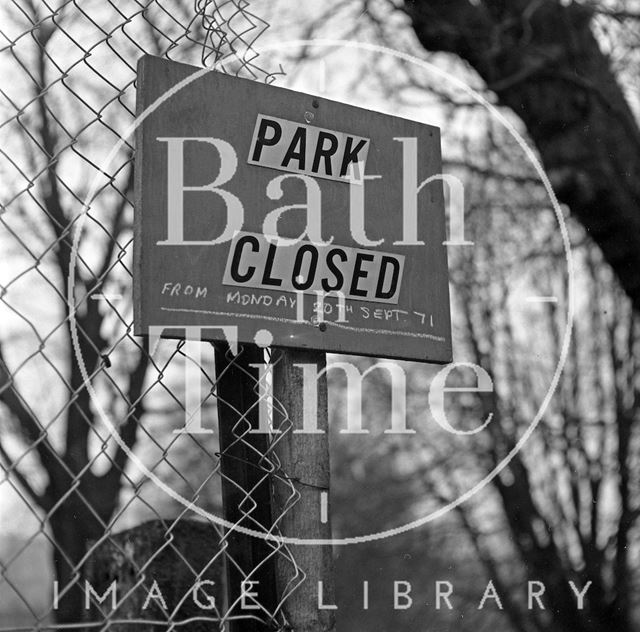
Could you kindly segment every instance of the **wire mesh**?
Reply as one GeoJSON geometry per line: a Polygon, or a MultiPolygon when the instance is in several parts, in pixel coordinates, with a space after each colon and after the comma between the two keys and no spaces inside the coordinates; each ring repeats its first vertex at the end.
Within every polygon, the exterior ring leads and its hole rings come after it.
{"type": "MultiPolygon", "coordinates": [[[[103,159],[135,118],[135,62],[144,53],[217,68],[232,74],[270,83],[283,69],[272,72],[260,67],[255,42],[268,26],[243,0],[195,0],[192,4],[165,0],[13,0],[2,8],[0,66],[3,73],[0,158],[3,265],[0,274],[0,459],[4,473],[0,488],[2,543],[0,553],[0,630],[88,628],[102,630],[152,629],[157,624],[172,630],[188,621],[193,629],[225,629],[237,617],[258,619],[276,630],[286,625],[280,606],[305,577],[287,546],[267,538],[267,554],[255,569],[240,568],[228,551],[235,531],[197,518],[193,506],[220,516],[224,484],[235,485],[223,472],[217,420],[223,400],[212,352],[194,353],[196,342],[162,340],[155,349],[132,334],[131,285],[133,147],[129,139],[106,170],[103,159]],[[277,557],[291,568],[291,579],[272,610],[241,611],[222,588],[224,566],[234,566],[247,581],[277,557]],[[174,432],[185,424],[187,389],[184,374],[196,369],[204,396],[199,406],[207,433],[174,432]],[[130,449],[147,470],[175,492],[174,498],[159,490],[129,457],[130,449]],[[74,334],[90,380],[85,382],[71,341],[74,334]],[[98,193],[86,201],[92,183],[98,181],[98,193]],[[66,287],[72,271],[73,287],[66,287]]],[[[259,470],[258,483],[286,485],[292,490],[285,512],[295,503],[296,490],[282,473],[271,446],[250,461],[259,470]]],[[[238,523],[277,536],[278,515],[269,526],[255,520],[254,489],[242,489],[238,523]]],[[[234,441],[255,451],[245,410],[241,411],[232,429],[234,441]]],[[[254,384],[255,406],[270,396],[268,372],[254,384]]],[[[230,366],[242,364],[242,350],[217,356],[230,366]]]]}

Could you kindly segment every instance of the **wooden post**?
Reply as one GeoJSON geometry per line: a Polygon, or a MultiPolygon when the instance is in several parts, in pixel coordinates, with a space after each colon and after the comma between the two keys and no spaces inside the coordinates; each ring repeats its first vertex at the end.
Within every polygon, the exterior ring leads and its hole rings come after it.
{"type": "MultiPolygon", "coordinates": [[[[291,482],[300,496],[292,505],[291,488],[283,482],[274,480],[274,502],[279,529],[283,536],[305,539],[331,539],[331,528],[327,511],[322,511],[322,505],[327,502],[330,478],[327,385],[325,372],[316,382],[305,386],[310,392],[305,393],[302,365],[312,365],[316,376],[326,368],[326,358],[324,352],[306,350],[274,349],[273,366],[274,427],[284,434],[275,436],[274,451],[282,465],[279,474],[291,482]],[[305,412],[305,398],[308,413],[317,415],[317,428],[321,433],[310,434],[294,433],[294,429],[301,430],[305,412]],[[315,389],[316,410],[308,408],[314,399],[311,389],[315,389]]],[[[296,564],[306,575],[305,581],[283,602],[283,611],[293,632],[333,632],[335,628],[335,611],[330,609],[319,609],[318,589],[322,581],[323,604],[334,605],[333,564],[332,547],[327,545],[290,545],[296,564]]],[[[278,556],[276,563],[278,593],[281,599],[292,587],[291,581],[298,582],[300,578],[294,580],[295,570],[284,556],[278,556]]]]}
{"type": "MultiPolygon", "coordinates": [[[[260,462],[261,456],[268,454],[269,438],[263,434],[245,434],[249,428],[258,428],[258,387],[259,371],[255,366],[263,363],[263,350],[253,345],[243,345],[236,357],[231,358],[227,343],[214,343],[221,461],[223,513],[226,520],[243,527],[260,530],[254,521],[258,521],[266,533],[271,525],[271,491],[266,469],[260,462]],[[251,508],[253,502],[257,503],[248,520],[245,515],[251,508]],[[250,491],[251,500],[246,499],[250,491]]],[[[228,547],[227,572],[227,593],[230,605],[238,600],[242,591],[241,582],[251,573],[250,580],[260,583],[250,591],[257,592],[260,604],[270,613],[274,613],[278,604],[273,559],[265,561],[273,549],[267,541],[230,530],[227,534],[228,547]]],[[[253,618],[231,622],[227,630],[231,632],[265,632],[273,628],[253,618]]],[[[252,615],[268,619],[260,610],[242,611],[238,604],[230,615],[252,615]]]]}

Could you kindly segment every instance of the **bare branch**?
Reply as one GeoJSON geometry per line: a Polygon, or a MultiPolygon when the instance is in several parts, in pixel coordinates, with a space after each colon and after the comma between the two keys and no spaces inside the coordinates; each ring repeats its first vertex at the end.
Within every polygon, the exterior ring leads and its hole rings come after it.
{"type": "Polygon", "coordinates": [[[107,246],[102,262],[95,277],[101,285],[109,270],[111,265],[111,260],[115,251],[119,236],[124,228],[123,224],[124,212],[127,207],[130,203],[128,196],[133,189],[134,179],[134,169],[132,161],[130,157],[129,162],[129,169],[124,190],[121,193],[121,198],[114,212],[109,229],[108,228],[109,236],[107,246]]]}
{"type": "Polygon", "coordinates": [[[5,462],[1,465],[8,477],[14,477],[32,500],[41,508],[46,511],[52,507],[52,500],[46,493],[43,495],[38,494],[28,480],[17,467],[17,465],[11,458],[4,447],[2,441],[0,441],[0,458],[5,462]]]}
{"type": "MultiPolygon", "coordinates": [[[[144,414],[145,410],[144,401],[144,381],[150,361],[148,345],[148,338],[145,337],[138,361],[130,376],[127,397],[130,407],[127,413],[127,417],[120,429],[120,435],[125,445],[129,450],[133,448],[137,440],[137,431],[140,419],[144,414]]],[[[126,465],[128,457],[124,449],[119,444],[111,468],[102,478],[114,484],[117,488],[126,465]]]]}
{"type": "Polygon", "coordinates": [[[42,464],[45,468],[50,478],[54,476],[60,469],[59,457],[49,442],[46,431],[41,425],[24,400],[18,393],[14,383],[14,378],[5,363],[1,347],[0,349],[0,400],[15,418],[26,439],[36,448],[42,464]]]}

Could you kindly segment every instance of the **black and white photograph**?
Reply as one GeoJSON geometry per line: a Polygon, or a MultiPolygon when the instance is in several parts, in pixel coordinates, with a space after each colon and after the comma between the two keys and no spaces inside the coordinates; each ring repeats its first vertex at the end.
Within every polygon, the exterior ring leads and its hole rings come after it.
{"type": "Polygon", "coordinates": [[[19,0],[0,0],[0,632],[633,632],[640,629],[640,0],[19,0]]]}

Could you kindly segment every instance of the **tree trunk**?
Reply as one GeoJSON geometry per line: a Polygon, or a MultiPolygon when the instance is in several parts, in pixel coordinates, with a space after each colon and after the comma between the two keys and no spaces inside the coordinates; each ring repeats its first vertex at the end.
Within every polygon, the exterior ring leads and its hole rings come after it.
{"type": "Polygon", "coordinates": [[[79,517],[72,508],[64,504],[49,518],[54,542],[53,559],[55,574],[55,578],[58,583],[58,594],[60,595],[55,613],[56,622],[63,624],[79,622],[83,620],[84,606],[84,581],[78,568],[86,552],[89,539],[84,531],[82,523],[79,517]],[[67,593],[62,594],[68,586],[72,586],[67,593]]]}
{"type": "Polygon", "coordinates": [[[113,469],[108,476],[97,477],[89,471],[73,476],[67,472],[59,471],[49,490],[50,495],[56,499],[56,509],[48,516],[54,541],[53,558],[55,579],[58,583],[58,607],[54,611],[56,623],[77,623],[83,621],[86,615],[84,589],[84,569],[82,563],[87,552],[89,543],[102,537],[117,505],[120,486],[120,477],[112,475],[113,469]]]}
{"type": "Polygon", "coordinates": [[[640,194],[640,130],[614,74],[591,29],[591,12],[583,5],[552,0],[487,0],[473,3],[467,0],[405,0],[405,7],[419,41],[428,50],[452,52],[467,60],[496,94],[501,104],[510,108],[521,118],[538,150],[560,201],[566,204],[599,246],[637,310],[640,306],[640,194]]]}

